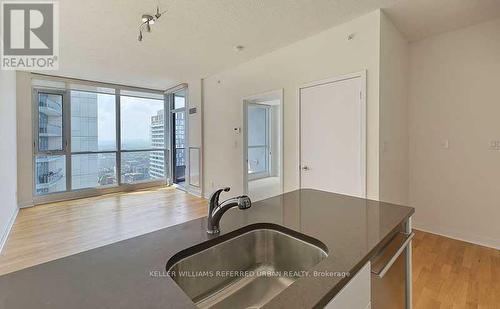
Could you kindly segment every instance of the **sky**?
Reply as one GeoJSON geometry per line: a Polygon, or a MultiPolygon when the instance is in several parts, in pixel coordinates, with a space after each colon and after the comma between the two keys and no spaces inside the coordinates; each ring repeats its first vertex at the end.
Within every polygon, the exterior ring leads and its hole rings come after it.
{"type": "MultiPolygon", "coordinates": [[[[122,148],[150,148],[150,129],[151,117],[164,108],[163,100],[150,99],[121,96],[121,121],[123,125],[121,127],[121,134],[123,142],[122,148]]],[[[114,95],[98,94],[98,133],[100,145],[108,145],[114,141],[116,133],[115,128],[115,102],[114,95]]]]}

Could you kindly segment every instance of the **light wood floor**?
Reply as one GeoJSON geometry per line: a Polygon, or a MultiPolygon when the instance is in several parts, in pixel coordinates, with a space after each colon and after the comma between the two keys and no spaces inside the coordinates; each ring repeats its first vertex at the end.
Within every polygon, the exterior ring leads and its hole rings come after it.
{"type": "MultiPolygon", "coordinates": [[[[171,188],[157,188],[130,193],[121,193],[92,198],[49,204],[21,210],[19,214],[7,243],[0,257],[0,275],[45,262],[122,240],[207,215],[207,201],[171,188]]],[[[470,308],[481,308],[500,309],[500,251],[416,230],[413,246],[413,301],[415,309],[470,308]]]]}
{"type": "Polygon", "coordinates": [[[500,308],[500,250],[493,249],[423,232],[417,231],[413,243],[413,303],[415,309],[470,308],[481,308],[496,309],[500,308]]]}
{"type": "Polygon", "coordinates": [[[137,192],[111,194],[103,196],[48,204],[30,208],[21,209],[15,222],[10,235],[0,257],[0,275],[38,264],[109,244],[204,216],[207,212],[207,201],[172,188],[157,188],[137,192]]]}

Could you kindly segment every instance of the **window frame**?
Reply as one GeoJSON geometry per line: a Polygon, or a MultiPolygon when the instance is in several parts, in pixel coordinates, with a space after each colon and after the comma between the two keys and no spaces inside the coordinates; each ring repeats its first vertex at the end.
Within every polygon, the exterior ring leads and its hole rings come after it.
{"type": "MultiPolygon", "coordinates": [[[[120,111],[117,111],[117,115],[119,114],[120,123],[117,123],[120,133],[116,138],[121,138],[117,142],[117,149],[119,153],[117,157],[120,162],[120,168],[116,170],[120,172],[117,172],[117,178],[119,186],[133,186],[134,184],[149,183],[154,183],[159,181],[165,184],[168,184],[168,168],[165,161],[165,157],[167,152],[167,140],[166,135],[165,128],[167,128],[169,122],[166,118],[168,114],[166,111],[167,105],[165,95],[163,101],[164,135],[164,148],[155,148],[133,149],[122,149],[121,132],[121,98],[122,96],[142,98],[137,96],[122,94],[118,90],[117,96],[118,96],[117,100],[119,101],[117,108],[120,108],[120,111]],[[122,153],[147,152],[152,152],[154,151],[163,151],[164,160],[164,181],[155,179],[153,180],[148,180],[136,181],[132,183],[123,182],[121,178],[122,176],[121,169],[122,153]]],[[[152,99],[151,97],[146,99],[152,99]]]]}
{"type": "Polygon", "coordinates": [[[270,116],[271,106],[265,104],[255,103],[248,103],[247,109],[248,109],[247,113],[249,113],[249,109],[252,107],[263,108],[265,111],[265,145],[255,145],[249,146],[247,140],[247,150],[246,148],[247,156],[247,165],[248,163],[248,153],[249,149],[260,149],[264,148],[266,155],[265,171],[261,171],[252,173],[249,172],[247,167],[248,180],[255,180],[270,177],[271,173],[271,149],[270,126],[270,116]]]}
{"type": "Polygon", "coordinates": [[[66,193],[71,186],[71,175],[68,175],[68,168],[71,164],[71,159],[69,154],[68,156],[68,130],[65,128],[71,125],[67,123],[68,119],[67,115],[69,103],[68,102],[68,91],[61,89],[55,89],[40,87],[33,87],[32,102],[34,112],[32,121],[33,125],[33,154],[32,158],[33,172],[32,182],[33,190],[33,196],[46,196],[56,194],[66,193]],[[61,130],[61,150],[46,150],[44,151],[40,150],[39,139],[40,139],[39,130],[40,123],[39,120],[40,115],[39,104],[39,96],[41,93],[58,95],[62,95],[61,130]],[[36,160],[38,156],[65,156],[65,184],[66,190],[42,194],[37,194],[37,183],[36,179],[37,175],[37,164],[36,160]]]}
{"type": "Polygon", "coordinates": [[[34,88],[33,95],[33,108],[35,112],[33,119],[33,126],[34,150],[36,154],[41,155],[60,155],[64,154],[67,150],[67,139],[68,137],[64,129],[66,124],[65,123],[66,119],[65,114],[67,110],[67,90],[61,90],[45,88],[34,88]],[[39,109],[39,103],[38,98],[41,93],[47,94],[62,95],[62,106],[61,121],[62,129],[61,146],[61,150],[53,150],[41,151],[39,148],[39,124],[40,126],[39,117],[40,112],[39,109]]]}
{"type": "MultiPolygon", "coordinates": [[[[95,82],[75,79],[43,75],[32,73],[32,135],[33,141],[32,164],[32,193],[34,205],[50,202],[87,197],[116,192],[139,189],[168,184],[170,174],[167,157],[169,141],[168,136],[169,120],[168,122],[169,108],[167,95],[161,90],[95,82]],[[97,151],[71,151],[71,91],[79,91],[95,93],[106,93],[98,90],[100,87],[112,89],[115,93],[108,93],[115,96],[116,145],[115,150],[97,151]],[[144,97],[140,96],[135,97],[147,98],[161,97],[163,102],[163,110],[165,122],[165,148],[121,150],[121,104],[120,100],[121,90],[145,94],[144,97]],[[72,188],[72,172],[71,155],[100,154],[114,153],[116,160],[116,184],[75,189],[72,188]],[[62,150],[48,151],[39,151],[39,106],[38,97],[40,93],[57,94],[63,95],[62,126],[62,150]],[[164,151],[164,177],[160,179],[147,180],[133,183],[125,183],[121,181],[121,154],[128,152],[137,152],[140,151],[164,151]],[[65,166],[66,190],[57,192],[38,194],[36,188],[36,158],[41,155],[64,155],[66,160],[65,166]],[[64,87],[57,87],[34,85],[33,80],[45,82],[64,82],[64,87]],[[71,85],[96,87],[95,91],[76,88],[72,89],[71,85]],[[151,97],[145,97],[150,93],[151,97]]],[[[124,94],[122,95],[134,97],[136,95],[124,94]]]]}
{"type": "Polygon", "coordinates": [[[188,100],[189,96],[189,90],[187,84],[182,84],[165,92],[168,108],[168,139],[168,156],[167,160],[169,161],[169,184],[186,191],[190,185],[188,182],[190,170],[189,161],[189,118],[189,104],[188,100]],[[183,185],[174,182],[176,162],[175,163],[177,153],[175,145],[176,144],[175,133],[175,113],[184,113],[184,141],[185,145],[184,149],[185,171],[185,180],[183,185]],[[175,108],[175,98],[177,93],[184,92],[184,107],[175,108]]]}

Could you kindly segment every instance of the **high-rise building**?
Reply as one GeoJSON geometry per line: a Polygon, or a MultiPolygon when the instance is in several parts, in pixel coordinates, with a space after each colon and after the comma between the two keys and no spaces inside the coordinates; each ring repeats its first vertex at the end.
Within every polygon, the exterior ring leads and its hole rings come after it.
{"type": "MultiPolygon", "coordinates": [[[[98,94],[93,92],[71,91],[71,152],[98,151],[98,125],[97,121],[98,107],[98,94]]],[[[73,155],[71,160],[72,174],[72,189],[89,188],[98,186],[99,174],[99,161],[98,154],[84,154],[80,155],[73,155]]]]}
{"type": "MultiPolygon", "coordinates": [[[[165,132],[164,109],[158,111],[156,115],[151,116],[150,134],[151,136],[151,148],[165,149],[165,132]]],[[[149,173],[151,177],[156,178],[165,178],[165,163],[164,150],[160,151],[151,151],[150,154],[149,173]]]]}
{"type": "MultiPolygon", "coordinates": [[[[39,121],[38,147],[40,151],[52,151],[63,150],[62,133],[62,114],[63,110],[62,105],[62,95],[40,93],[38,99],[39,121]]],[[[62,191],[66,190],[65,161],[65,157],[61,155],[54,156],[50,155],[36,157],[36,193],[39,194],[62,191]]]]}
{"type": "Polygon", "coordinates": [[[181,112],[176,112],[174,115],[174,135],[175,141],[174,145],[175,149],[175,172],[175,177],[174,182],[180,184],[184,182],[185,180],[186,159],[185,130],[186,125],[185,120],[185,111],[181,112]]]}
{"type": "MultiPolygon", "coordinates": [[[[98,125],[97,121],[98,107],[98,93],[71,91],[71,148],[66,151],[77,152],[98,151],[98,125]]],[[[39,151],[63,150],[63,131],[62,127],[63,111],[63,96],[58,94],[40,93],[38,98],[39,110],[39,151]]],[[[105,156],[110,154],[77,154],[71,156],[71,173],[72,189],[89,188],[114,182],[107,174],[114,174],[114,172],[100,173],[99,163],[106,162],[105,156]]],[[[41,194],[65,191],[66,187],[66,159],[64,155],[38,156],[36,160],[36,193],[41,194]]]]}

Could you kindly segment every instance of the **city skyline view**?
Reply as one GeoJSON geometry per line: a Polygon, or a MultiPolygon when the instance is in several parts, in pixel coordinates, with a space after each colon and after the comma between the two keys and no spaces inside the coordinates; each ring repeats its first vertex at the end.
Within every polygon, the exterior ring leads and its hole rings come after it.
{"type": "Polygon", "coordinates": [[[66,170],[66,155],[43,154],[44,151],[63,150],[63,139],[63,95],[59,93],[39,92],[39,150],[43,153],[36,156],[36,194],[44,194],[71,190],[118,185],[117,175],[120,175],[120,183],[133,183],[161,179],[165,179],[164,151],[165,147],[164,132],[164,101],[159,99],[141,98],[129,96],[120,96],[121,132],[121,149],[126,150],[152,150],[146,151],[116,153],[108,151],[117,151],[116,132],[116,110],[115,95],[82,91],[71,90],[71,142],[69,146],[71,162],[71,171],[66,170]],[[121,155],[121,169],[117,171],[117,155],[121,155]],[[69,172],[72,175],[69,188],[66,176],[69,172]]]}
{"type": "MultiPolygon", "coordinates": [[[[121,118],[123,123],[130,123],[134,126],[124,126],[121,128],[122,140],[122,144],[133,149],[147,149],[151,144],[151,137],[149,133],[150,127],[150,118],[158,112],[158,105],[161,102],[161,109],[163,109],[163,102],[155,99],[142,98],[125,96],[121,96],[121,118]]],[[[107,150],[115,150],[116,146],[115,121],[115,99],[114,95],[104,94],[97,94],[98,108],[97,112],[98,114],[98,149],[102,151],[107,150]]]]}

